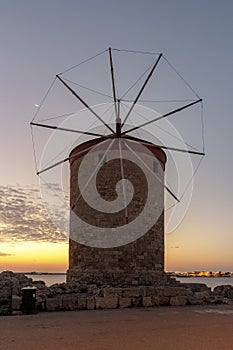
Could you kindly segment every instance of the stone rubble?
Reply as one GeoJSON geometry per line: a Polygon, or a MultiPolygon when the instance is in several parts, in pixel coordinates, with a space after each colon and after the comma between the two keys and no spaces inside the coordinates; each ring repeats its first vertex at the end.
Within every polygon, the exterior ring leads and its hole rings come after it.
{"type": "Polygon", "coordinates": [[[37,301],[37,311],[62,311],[83,310],[106,309],[165,306],[203,305],[210,304],[233,304],[233,286],[229,285],[223,285],[215,287],[213,291],[204,284],[198,283],[178,283],[173,282],[171,285],[159,286],[130,286],[114,287],[106,285],[102,286],[92,285],[68,285],[65,283],[57,284],[47,287],[43,281],[35,281],[22,274],[14,273],[10,271],[5,271],[0,274],[0,315],[21,314],[22,293],[21,289],[26,286],[35,286],[37,290],[36,303],[37,301]]]}

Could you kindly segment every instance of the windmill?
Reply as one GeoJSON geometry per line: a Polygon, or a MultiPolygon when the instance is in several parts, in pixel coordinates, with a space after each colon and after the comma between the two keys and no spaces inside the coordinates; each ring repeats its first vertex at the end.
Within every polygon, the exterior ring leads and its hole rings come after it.
{"type": "MultiPolygon", "coordinates": [[[[55,82],[84,107],[80,112],[51,116],[38,120],[38,116],[42,110],[43,102],[39,107],[31,123],[32,135],[34,128],[51,130],[64,136],[48,141],[40,169],[37,168],[37,175],[51,174],[54,181],[54,170],[69,161],[71,172],[70,195],[70,262],[68,281],[80,280],[98,283],[131,283],[136,280],[140,283],[149,284],[163,280],[164,268],[164,229],[163,225],[164,197],[164,189],[176,204],[180,202],[205,153],[204,148],[203,130],[201,132],[202,146],[201,150],[183,141],[178,134],[173,133],[171,127],[168,131],[161,123],[171,117],[191,109],[196,106],[200,106],[200,121],[203,128],[202,100],[187,83],[162,54],[114,49],[110,48],[57,75],[46,95],[47,98],[55,82]],[[179,79],[192,94],[192,98],[154,101],[150,99],[141,100],[158,70],[162,60],[169,66],[179,79]],[[120,93],[117,81],[113,53],[121,53],[152,56],[154,60],[122,95],[120,93]],[[111,90],[111,94],[88,87],[67,76],[80,66],[107,54],[111,90]],[[164,181],[164,171],[167,158],[165,152],[201,157],[182,193],[176,193],[169,184],[168,180],[164,181]],[[80,90],[106,98],[110,98],[111,102],[92,105],[77,90],[77,85],[80,90]],[[176,104],[176,107],[161,113],[145,107],[146,103],[176,104]],[[169,135],[185,147],[178,147],[165,142],[157,134],[159,129],[164,134],[169,135]],[[156,137],[151,137],[147,128],[154,125],[158,126],[156,137]],[[50,123],[59,117],[66,118],[58,126],[50,123]],[[87,119],[90,123],[83,129],[76,126],[80,124],[84,125],[87,119]],[[65,138],[64,134],[69,136],[68,144],[62,144],[65,138]],[[64,148],[60,153],[56,146],[61,143],[64,148]],[[131,93],[135,95],[132,100],[124,98],[131,93]],[[145,114],[144,122],[134,124],[134,120],[141,120],[145,114]],[[52,154],[51,150],[61,156],[59,160],[52,154]],[[94,125],[90,120],[94,120],[99,125],[94,125]],[[64,157],[64,150],[70,152],[64,157]],[[143,179],[148,185],[144,188],[143,179]],[[141,222],[136,220],[141,216],[141,222]],[[77,120],[81,115],[82,121],[77,120]],[[81,136],[77,142],[77,135],[81,136]],[[91,185],[93,182],[97,189],[91,185]],[[113,191],[109,190],[113,186],[113,191]],[[144,197],[144,202],[140,201],[144,197]],[[135,208],[139,209],[139,214],[135,208]]],[[[49,212],[56,212],[53,201],[49,212]]],[[[61,199],[61,190],[55,197],[61,199]]],[[[94,81],[94,76],[90,73],[90,79],[94,81]]],[[[35,155],[36,149],[33,136],[35,155]]],[[[56,191],[54,185],[51,191],[56,191]]]]}

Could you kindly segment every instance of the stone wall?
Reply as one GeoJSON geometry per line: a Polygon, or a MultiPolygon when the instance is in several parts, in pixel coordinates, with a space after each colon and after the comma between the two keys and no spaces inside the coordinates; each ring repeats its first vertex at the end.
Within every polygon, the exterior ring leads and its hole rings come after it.
{"type": "Polygon", "coordinates": [[[172,285],[160,286],[133,286],[124,288],[108,286],[102,287],[92,284],[83,285],[79,284],[70,285],[63,283],[47,287],[43,281],[34,281],[21,274],[15,274],[10,271],[0,272],[0,315],[18,315],[22,313],[22,287],[27,286],[33,286],[37,288],[36,295],[37,312],[46,311],[64,311],[87,310],[110,309],[117,309],[141,307],[175,306],[194,305],[207,305],[224,304],[233,305],[233,286],[229,285],[218,286],[213,291],[204,284],[196,283],[180,283],[173,280],[172,285]]]}
{"type": "Polygon", "coordinates": [[[76,281],[83,283],[107,284],[123,286],[124,285],[145,285],[149,284],[160,285],[164,284],[165,277],[164,274],[164,248],[163,233],[164,217],[163,213],[156,225],[142,237],[136,241],[124,246],[115,248],[107,249],[95,248],[82,245],[70,240],[69,245],[70,267],[67,276],[67,282],[72,283],[76,281]]]}

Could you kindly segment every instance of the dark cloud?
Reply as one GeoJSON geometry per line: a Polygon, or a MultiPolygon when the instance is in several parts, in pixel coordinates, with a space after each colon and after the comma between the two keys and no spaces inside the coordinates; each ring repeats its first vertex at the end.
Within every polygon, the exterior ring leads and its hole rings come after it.
{"type": "Polygon", "coordinates": [[[169,248],[174,249],[179,249],[181,247],[177,246],[172,246],[169,248]]]}
{"type": "Polygon", "coordinates": [[[51,221],[42,203],[39,190],[32,186],[12,186],[0,186],[0,242],[7,242],[33,241],[42,242],[58,242],[67,241],[67,239],[51,221]]]}
{"type": "Polygon", "coordinates": [[[14,256],[13,255],[15,254],[12,254],[0,252],[0,257],[14,256]]]}

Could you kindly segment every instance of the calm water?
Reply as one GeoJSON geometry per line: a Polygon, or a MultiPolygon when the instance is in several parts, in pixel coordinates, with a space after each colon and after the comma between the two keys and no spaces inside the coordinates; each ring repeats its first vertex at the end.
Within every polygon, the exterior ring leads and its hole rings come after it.
{"type": "Polygon", "coordinates": [[[212,289],[219,285],[232,285],[233,287],[233,277],[218,277],[214,278],[198,277],[184,277],[182,278],[176,278],[176,280],[177,280],[184,283],[203,283],[205,284],[212,289]]]}
{"type": "MultiPolygon", "coordinates": [[[[212,289],[217,286],[220,285],[232,285],[233,287],[233,277],[222,277],[214,278],[196,277],[192,277],[188,278],[184,277],[182,278],[175,278],[179,281],[185,283],[203,283],[205,284],[212,289]]],[[[42,280],[47,284],[45,285],[50,286],[53,284],[58,283],[62,283],[66,281],[66,275],[45,275],[41,274],[43,275],[36,275],[38,276],[32,275],[27,275],[27,277],[29,277],[34,278],[32,279],[36,281],[38,280],[42,280]]]]}
{"type": "Polygon", "coordinates": [[[45,282],[47,286],[50,286],[57,283],[62,283],[66,281],[66,275],[52,275],[43,274],[39,275],[25,275],[30,278],[31,278],[35,281],[41,280],[45,282]]]}

